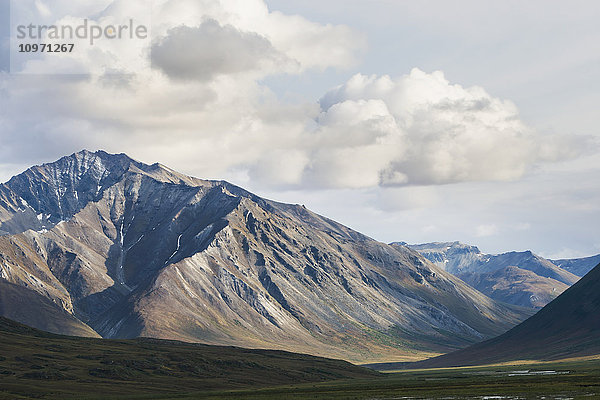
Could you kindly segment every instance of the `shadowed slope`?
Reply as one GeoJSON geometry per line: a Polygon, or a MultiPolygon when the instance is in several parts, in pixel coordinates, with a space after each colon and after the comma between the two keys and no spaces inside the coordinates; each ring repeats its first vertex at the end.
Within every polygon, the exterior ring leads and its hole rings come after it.
{"type": "Polygon", "coordinates": [[[99,335],[89,327],[49,299],[41,295],[34,291],[21,286],[15,285],[0,279],[0,315],[42,330],[59,334],[88,337],[99,337],[99,335]]]}
{"type": "Polygon", "coordinates": [[[480,343],[459,351],[413,364],[410,367],[421,368],[472,365],[478,365],[517,360],[556,360],[565,358],[600,354],[600,264],[578,282],[532,317],[499,337],[480,343]]]}

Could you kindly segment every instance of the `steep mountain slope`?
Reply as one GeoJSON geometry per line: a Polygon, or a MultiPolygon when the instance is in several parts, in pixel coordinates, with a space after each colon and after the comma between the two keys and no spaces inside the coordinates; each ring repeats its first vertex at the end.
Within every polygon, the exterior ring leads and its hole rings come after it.
{"type": "Polygon", "coordinates": [[[582,277],[590,271],[597,265],[600,263],[600,254],[594,256],[574,259],[549,260],[554,264],[565,270],[566,270],[578,276],[582,277]]]}
{"type": "Polygon", "coordinates": [[[227,347],[217,347],[151,339],[140,339],[125,341],[117,341],[59,336],[42,332],[0,317],[0,395],[3,399],[28,398],[59,399],[107,398],[196,398],[196,392],[205,396],[212,390],[252,388],[344,379],[375,379],[380,374],[342,361],[277,351],[255,350],[227,347]]]}
{"type": "Polygon", "coordinates": [[[46,331],[59,334],[87,337],[100,337],[97,333],[48,298],[41,295],[37,292],[22,286],[12,284],[4,280],[0,279],[0,316],[8,318],[29,325],[35,325],[46,331]]]}
{"type": "Polygon", "coordinates": [[[456,276],[483,293],[496,300],[518,305],[535,308],[541,308],[555,298],[567,288],[577,281],[579,277],[555,265],[551,262],[529,251],[521,252],[512,252],[495,255],[482,254],[477,247],[455,242],[449,243],[431,243],[407,246],[417,251],[433,263],[456,276]]]}
{"type": "Polygon", "coordinates": [[[518,360],[556,360],[565,358],[600,354],[600,264],[578,282],[533,316],[504,334],[498,337],[456,352],[414,364],[416,368],[440,367],[470,365],[479,365],[518,360]]]}
{"type": "Polygon", "coordinates": [[[0,187],[0,229],[11,234],[0,238],[0,253],[5,257],[0,266],[2,277],[16,284],[26,286],[55,301],[106,338],[129,338],[144,336],[240,346],[276,348],[355,360],[408,359],[461,347],[505,331],[529,315],[525,310],[498,304],[433,265],[411,249],[383,244],[297,205],[288,205],[265,200],[227,182],[192,179],[158,164],[149,166],[119,155],[81,151],[51,164],[34,167],[0,187]]]}

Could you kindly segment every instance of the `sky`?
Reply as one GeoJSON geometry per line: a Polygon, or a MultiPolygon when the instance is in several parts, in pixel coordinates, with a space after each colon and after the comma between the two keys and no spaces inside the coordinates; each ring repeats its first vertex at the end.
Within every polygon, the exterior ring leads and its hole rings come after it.
{"type": "Polygon", "coordinates": [[[589,1],[508,1],[297,0],[81,0],[21,0],[0,2],[0,182],[32,165],[51,161],[83,149],[125,153],[145,163],[159,162],[195,177],[227,180],[270,199],[300,204],[384,242],[463,241],[490,253],[529,249],[548,258],[582,257],[600,253],[600,129],[600,26],[600,3],[589,1]],[[29,23],[80,26],[84,20],[102,27],[130,22],[149,28],[147,37],[108,39],[63,39],[74,44],[74,52],[66,54],[17,54],[16,26],[29,23]]]}

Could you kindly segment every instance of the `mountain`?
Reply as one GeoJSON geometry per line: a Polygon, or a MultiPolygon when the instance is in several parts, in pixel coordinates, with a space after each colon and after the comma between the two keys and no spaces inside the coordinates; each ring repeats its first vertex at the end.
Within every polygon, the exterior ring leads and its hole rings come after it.
{"type": "Polygon", "coordinates": [[[360,361],[386,359],[413,359],[458,348],[504,332],[532,314],[527,310],[494,302],[406,247],[385,245],[302,207],[266,200],[224,181],[206,181],[183,175],[159,164],[146,165],[121,154],[82,151],[49,164],[33,167],[0,186],[0,229],[6,233],[0,237],[0,277],[14,284],[24,286],[51,300],[106,338],[133,338],[141,336],[256,348],[273,348],[360,361]]]}
{"type": "Polygon", "coordinates": [[[554,264],[561,268],[581,277],[585,275],[600,263],[600,254],[594,256],[582,258],[571,259],[549,260],[554,264]]]}
{"type": "MultiPolygon", "coordinates": [[[[208,392],[217,390],[254,389],[271,386],[318,382],[343,379],[372,379],[380,375],[370,370],[341,361],[279,351],[253,350],[229,347],[218,347],[152,339],[138,339],[126,341],[118,341],[60,336],[42,332],[0,317],[0,397],[8,399],[25,398],[70,399],[115,398],[195,398],[199,395],[206,396],[208,392]]],[[[216,393],[215,397],[222,398],[222,394],[216,393]]]]}
{"type": "Polygon", "coordinates": [[[458,242],[438,242],[422,244],[408,244],[404,242],[395,242],[389,244],[395,247],[403,247],[405,246],[417,251],[434,264],[448,272],[455,275],[466,272],[477,270],[477,266],[485,263],[487,256],[481,253],[479,249],[475,246],[468,245],[458,242]]]}
{"type": "Polygon", "coordinates": [[[470,365],[479,365],[519,360],[557,360],[574,357],[600,355],[600,265],[598,265],[578,282],[530,318],[499,337],[487,341],[453,353],[413,364],[414,368],[444,367],[470,365]]]}
{"type": "MultiPolygon", "coordinates": [[[[457,242],[431,243],[407,246],[417,251],[433,263],[461,279],[470,285],[493,299],[517,305],[538,309],[547,304],[579,279],[578,276],[529,251],[519,252],[511,252],[495,255],[484,254],[476,247],[457,242]]],[[[392,246],[400,246],[396,242],[392,246]]]]}

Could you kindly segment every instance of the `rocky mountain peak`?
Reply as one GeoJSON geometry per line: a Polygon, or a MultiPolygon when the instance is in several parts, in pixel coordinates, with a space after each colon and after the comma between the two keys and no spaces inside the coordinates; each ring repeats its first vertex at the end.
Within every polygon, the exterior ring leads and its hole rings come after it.
{"type": "Polygon", "coordinates": [[[84,150],[49,163],[32,167],[0,186],[0,233],[17,233],[30,229],[45,229],[70,218],[91,201],[95,201],[101,196],[104,189],[114,184],[133,166],[138,168],[144,166],[123,154],[109,154],[103,151],[92,152],[84,150]]]}

